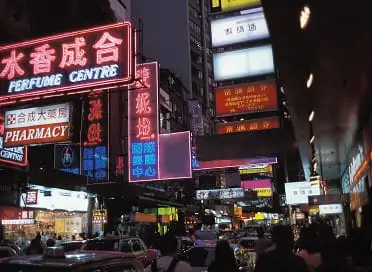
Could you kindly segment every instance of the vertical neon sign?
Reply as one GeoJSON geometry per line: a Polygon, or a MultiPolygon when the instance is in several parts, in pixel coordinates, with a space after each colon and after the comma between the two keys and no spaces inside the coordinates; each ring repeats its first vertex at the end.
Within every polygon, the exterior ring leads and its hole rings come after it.
{"type": "Polygon", "coordinates": [[[133,89],[129,91],[128,100],[128,114],[129,118],[128,125],[128,136],[129,140],[128,144],[129,166],[129,182],[151,181],[159,179],[159,117],[158,94],[159,90],[158,83],[158,62],[139,64],[136,68],[136,78],[140,80],[132,85],[133,89]]]}

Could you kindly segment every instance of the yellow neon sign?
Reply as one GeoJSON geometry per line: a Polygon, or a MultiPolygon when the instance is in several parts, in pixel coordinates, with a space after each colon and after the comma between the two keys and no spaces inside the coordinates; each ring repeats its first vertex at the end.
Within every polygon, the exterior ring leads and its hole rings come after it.
{"type": "Polygon", "coordinates": [[[256,189],[252,189],[256,192],[257,192],[257,196],[260,197],[268,197],[272,196],[272,192],[271,188],[254,188],[256,189]]]}
{"type": "MultiPolygon", "coordinates": [[[[260,6],[261,4],[261,0],[221,0],[221,10],[222,12],[226,12],[236,10],[243,9],[256,6],[260,6]]],[[[217,1],[212,0],[212,8],[214,3],[215,2],[219,2],[217,1]]],[[[219,5],[215,6],[218,7],[218,6],[219,5]]]]}

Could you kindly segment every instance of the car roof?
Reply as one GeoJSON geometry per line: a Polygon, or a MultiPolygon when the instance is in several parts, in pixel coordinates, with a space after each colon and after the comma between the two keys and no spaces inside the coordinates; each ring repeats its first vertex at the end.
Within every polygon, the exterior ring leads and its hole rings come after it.
{"type": "Polygon", "coordinates": [[[102,241],[109,240],[107,241],[118,240],[142,240],[138,237],[132,237],[116,236],[111,236],[113,237],[108,237],[100,238],[90,239],[86,241],[102,241]]]}
{"type": "Polygon", "coordinates": [[[13,257],[1,260],[0,264],[2,263],[13,264],[32,265],[36,266],[61,267],[59,268],[68,267],[72,267],[86,264],[90,264],[98,262],[102,262],[124,260],[133,260],[128,255],[124,254],[116,254],[96,252],[84,252],[82,253],[66,253],[64,257],[45,257],[41,255],[17,256],[19,257],[13,258],[13,257]]]}

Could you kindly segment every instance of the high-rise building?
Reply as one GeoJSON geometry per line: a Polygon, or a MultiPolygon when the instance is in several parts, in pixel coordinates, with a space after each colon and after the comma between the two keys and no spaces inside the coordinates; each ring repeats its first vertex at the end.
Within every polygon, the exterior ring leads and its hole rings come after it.
{"type": "Polygon", "coordinates": [[[169,70],[179,77],[186,88],[184,95],[185,99],[193,101],[198,101],[202,110],[203,118],[199,119],[201,123],[196,126],[201,128],[198,132],[202,134],[211,132],[211,124],[210,117],[214,115],[214,100],[212,89],[212,62],[210,45],[211,43],[209,18],[209,1],[205,0],[166,0],[158,1],[136,0],[131,2],[131,14],[133,25],[140,30],[140,41],[138,47],[140,54],[150,59],[155,59],[159,61],[161,68],[165,68],[169,70]]]}

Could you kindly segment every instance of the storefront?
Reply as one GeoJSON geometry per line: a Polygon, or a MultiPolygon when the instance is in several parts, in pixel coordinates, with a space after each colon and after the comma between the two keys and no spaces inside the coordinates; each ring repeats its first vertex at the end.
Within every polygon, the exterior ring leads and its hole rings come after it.
{"type": "Polygon", "coordinates": [[[88,208],[89,198],[87,193],[46,187],[34,185],[30,185],[28,190],[20,195],[20,209],[12,208],[3,208],[1,219],[5,234],[5,238],[12,239],[16,237],[28,240],[32,239],[38,232],[47,234],[49,237],[55,234],[60,235],[64,238],[69,239],[74,235],[76,238],[81,233],[87,233],[88,229],[88,208]]]}
{"type": "Polygon", "coordinates": [[[360,144],[354,148],[351,153],[349,166],[348,167],[349,177],[350,199],[350,210],[352,213],[352,227],[360,227],[362,223],[362,207],[368,203],[368,174],[370,166],[370,158],[366,154],[364,146],[360,144]]]}

